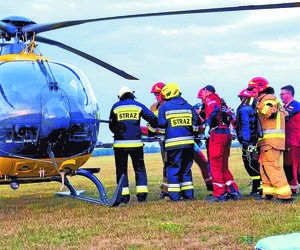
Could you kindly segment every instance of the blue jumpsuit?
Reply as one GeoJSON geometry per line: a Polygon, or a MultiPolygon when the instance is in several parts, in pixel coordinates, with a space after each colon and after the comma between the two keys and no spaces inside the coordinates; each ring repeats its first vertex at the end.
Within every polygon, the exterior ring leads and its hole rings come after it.
{"type": "Polygon", "coordinates": [[[161,106],[158,117],[160,131],[165,134],[165,147],[167,159],[166,162],[167,175],[169,196],[172,201],[177,201],[181,199],[186,200],[190,200],[194,199],[194,192],[191,169],[193,161],[194,145],[194,131],[199,130],[200,119],[194,108],[185,100],[179,96],[170,99],[161,106]]]}

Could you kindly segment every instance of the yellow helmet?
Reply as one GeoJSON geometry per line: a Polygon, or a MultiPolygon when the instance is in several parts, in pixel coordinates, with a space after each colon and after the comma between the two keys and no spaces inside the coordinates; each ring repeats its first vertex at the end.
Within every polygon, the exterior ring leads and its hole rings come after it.
{"type": "Polygon", "coordinates": [[[166,84],[163,88],[162,87],[161,94],[164,99],[170,99],[172,98],[180,95],[180,89],[178,85],[174,83],[170,83],[166,84]]]}

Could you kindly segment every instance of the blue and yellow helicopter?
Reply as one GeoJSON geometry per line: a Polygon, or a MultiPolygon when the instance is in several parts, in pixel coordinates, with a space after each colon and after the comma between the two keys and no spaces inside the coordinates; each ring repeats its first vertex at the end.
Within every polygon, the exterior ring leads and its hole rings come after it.
{"type": "Polygon", "coordinates": [[[0,185],[8,184],[15,190],[23,183],[60,182],[69,189],[69,192],[60,193],[60,195],[69,196],[105,205],[114,206],[118,205],[116,201],[120,193],[122,184],[121,180],[111,200],[108,199],[103,186],[95,174],[100,170],[82,168],[91,156],[96,145],[100,123],[99,108],[91,86],[86,76],[76,67],[66,63],[55,62],[38,53],[36,49],[36,41],[60,47],[85,58],[127,79],[137,80],[137,78],[117,68],[83,52],[62,43],[36,35],[48,31],[90,22],[105,21],[117,19],[186,14],[267,9],[300,7],[300,2],[288,3],[230,7],[140,14],[81,20],[59,22],[47,24],[38,24],[24,17],[14,16],[5,18],[0,21],[0,36],[4,42],[0,44],[0,185]],[[87,178],[95,184],[99,193],[99,199],[84,196],[72,186],[67,177],[73,175],[79,175],[87,178]]]}

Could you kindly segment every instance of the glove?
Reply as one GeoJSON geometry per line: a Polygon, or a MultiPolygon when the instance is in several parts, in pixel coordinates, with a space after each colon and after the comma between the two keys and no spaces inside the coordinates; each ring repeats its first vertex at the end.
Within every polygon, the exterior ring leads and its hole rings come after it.
{"type": "Polygon", "coordinates": [[[207,124],[204,131],[204,135],[207,140],[210,136],[210,132],[209,134],[210,130],[210,126],[208,125],[207,124]]]}

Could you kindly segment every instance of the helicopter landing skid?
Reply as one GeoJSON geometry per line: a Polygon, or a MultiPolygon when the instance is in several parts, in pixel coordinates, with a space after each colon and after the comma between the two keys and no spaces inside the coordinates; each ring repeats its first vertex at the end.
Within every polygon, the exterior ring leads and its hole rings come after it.
{"type": "MultiPolygon", "coordinates": [[[[65,176],[64,180],[64,184],[69,190],[70,191],[62,192],[58,192],[55,194],[61,197],[65,196],[74,198],[102,205],[110,206],[114,207],[119,205],[118,199],[119,201],[120,199],[123,185],[124,175],[122,175],[117,187],[111,200],[109,201],[104,188],[102,184],[98,178],[93,174],[100,171],[98,170],[100,169],[78,169],[75,175],[78,175],[83,176],[87,178],[93,182],[96,186],[98,190],[101,199],[97,199],[81,195],[81,194],[85,192],[85,190],[76,190],[65,176]]],[[[62,182],[62,178],[60,176],[57,176],[53,177],[52,181],[62,182]]]]}

